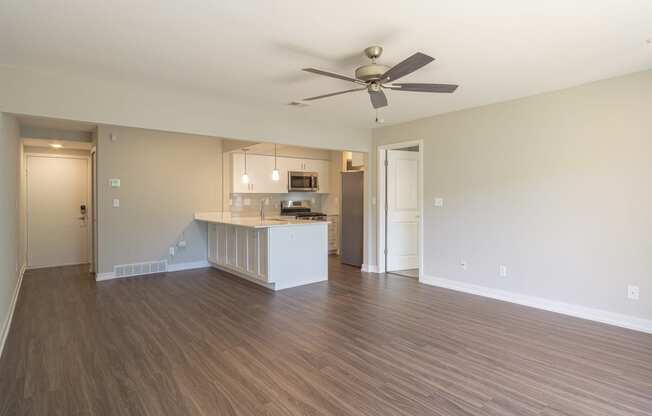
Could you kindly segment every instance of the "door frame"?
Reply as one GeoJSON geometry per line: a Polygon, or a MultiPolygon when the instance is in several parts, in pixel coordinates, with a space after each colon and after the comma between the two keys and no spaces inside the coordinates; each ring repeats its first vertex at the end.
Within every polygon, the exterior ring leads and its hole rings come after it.
{"type": "MultiPolygon", "coordinates": [[[[87,201],[91,201],[91,187],[92,185],[90,167],[90,156],[60,154],[38,153],[24,153],[25,161],[25,239],[26,241],[25,246],[26,250],[25,255],[25,262],[28,263],[30,242],[29,239],[29,217],[30,209],[29,186],[29,166],[28,159],[31,157],[46,158],[69,159],[77,159],[86,160],[87,168],[87,176],[86,180],[87,184],[87,201]]],[[[31,270],[35,269],[52,267],[54,266],[43,266],[31,267],[26,264],[26,270],[31,270]]],[[[88,241],[90,244],[91,234],[91,227],[87,226],[88,241]]],[[[92,201],[86,203],[92,207],[92,201]]],[[[93,254],[89,252],[89,261],[93,254]]],[[[88,213],[90,210],[86,209],[88,213]]]]}
{"type": "Polygon", "coordinates": [[[92,146],[90,153],[89,165],[90,171],[90,190],[89,190],[91,197],[90,208],[91,227],[89,227],[91,235],[90,242],[91,263],[89,272],[96,274],[98,269],[98,218],[98,197],[97,174],[97,146],[92,146]]]}
{"type": "Polygon", "coordinates": [[[423,216],[424,208],[423,204],[424,198],[423,164],[424,144],[424,140],[411,140],[378,146],[377,155],[377,163],[378,169],[377,182],[378,186],[377,195],[377,237],[378,273],[386,273],[386,237],[387,205],[386,178],[387,170],[385,164],[386,151],[391,150],[396,150],[407,147],[415,146],[419,146],[418,193],[419,220],[418,231],[418,249],[419,281],[423,276],[423,235],[424,223],[423,216]]]}

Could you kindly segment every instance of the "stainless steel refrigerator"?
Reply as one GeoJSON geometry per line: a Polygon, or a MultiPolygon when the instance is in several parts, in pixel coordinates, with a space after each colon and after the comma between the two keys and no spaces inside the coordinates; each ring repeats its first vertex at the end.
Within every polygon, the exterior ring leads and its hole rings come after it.
{"type": "Polygon", "coordinates": [[[363,262],[363,216],[364,208],[363,199],[364,171],[354,171],[350,172],[342,172],[341,201],[341,252],[340,257],[341,263],[361,267],[363,262]]]}

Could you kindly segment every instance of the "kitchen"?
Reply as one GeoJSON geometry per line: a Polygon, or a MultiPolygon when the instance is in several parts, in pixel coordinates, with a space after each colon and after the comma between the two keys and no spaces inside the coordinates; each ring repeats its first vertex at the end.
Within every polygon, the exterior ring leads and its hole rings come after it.
{"type": "Polygon", "coordinates": [[[363,154],[263,143],[256,143],[225,140],[222,166],[223,210],[219,212],[197,212],[194,219],[207,225],[208,262],[213,266],[273,290],[278,290],[328,280],[328,255],[339,256],[341,262],[359,267],[362,265],[363,227],[362,211],[363,201],[363,176],[366,165],[363,154]],[[343,183],[348,191],[342,196],[343,183]]]}

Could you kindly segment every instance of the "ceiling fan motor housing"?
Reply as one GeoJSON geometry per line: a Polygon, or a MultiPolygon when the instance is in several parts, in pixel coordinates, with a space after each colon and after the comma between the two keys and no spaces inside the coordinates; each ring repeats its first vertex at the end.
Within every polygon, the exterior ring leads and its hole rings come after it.
{"type": "Polygon", "coordinates": [[[390,69],[390,67],[384,65],[376,64],[369,64],[360,67],[356,69],[355,73],[355,77],[360,80],[367,81],[378,80],[384,73],[390,69]]]}

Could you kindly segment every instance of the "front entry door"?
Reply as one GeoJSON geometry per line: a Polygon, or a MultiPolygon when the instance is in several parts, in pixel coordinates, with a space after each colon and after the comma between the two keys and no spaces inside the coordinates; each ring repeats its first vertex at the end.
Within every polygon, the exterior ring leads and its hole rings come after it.
{"type": "Polygon", "coordinates": [[[89,258],[88,221],[88,192],[89,188],[88,159],[29,155],[27,159],[27,201],[28,267],[34,268],[88,263],[89,258]]]}

